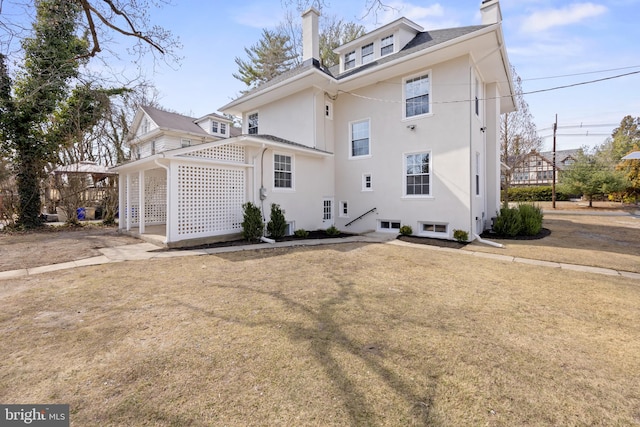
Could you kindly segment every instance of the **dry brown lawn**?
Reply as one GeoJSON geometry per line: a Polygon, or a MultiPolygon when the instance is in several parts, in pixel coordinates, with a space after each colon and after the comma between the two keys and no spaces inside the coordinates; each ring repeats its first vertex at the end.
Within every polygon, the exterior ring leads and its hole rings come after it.
{"type": "MultiPolygon", "coordinates": [[[[69,403],[72,426],[347,426],[439,426],[640,425],[640,280],[598,275],[484,259],[457,252],[434,251],[424,247],[353,243],[309,248],[259,250],[228,254],[122,263],[74,269],[0,282],[0,403],[69,403]]],[[[609,248],[599,255],[612,260],[622,254],[609,248]]]]}

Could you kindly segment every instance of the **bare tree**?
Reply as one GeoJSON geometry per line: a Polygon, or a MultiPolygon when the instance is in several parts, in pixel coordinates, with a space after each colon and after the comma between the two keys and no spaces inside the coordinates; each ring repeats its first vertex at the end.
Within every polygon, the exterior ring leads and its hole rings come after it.
{"type": "Polygon", "coordinates": [[[511,64],[511,70],[514,81],[514,97],[516,104],[516,112],[501,114],[500,125],[501,155],[501,162],[509,167],[504,173],[505,178],[503,190],[503,203],[506,207],[509,201],[508,192],[514,167],[523,161],[526,156],[533,151],[539,151],[542,146],[542,141],[537,132],[528,104],[524,98],[522,87],[522,80],[517,74],[515,68],[511,64]]]}

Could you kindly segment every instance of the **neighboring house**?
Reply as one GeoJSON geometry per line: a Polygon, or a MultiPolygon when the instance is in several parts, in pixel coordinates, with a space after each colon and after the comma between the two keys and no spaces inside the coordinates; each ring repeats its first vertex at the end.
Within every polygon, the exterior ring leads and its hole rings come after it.
{"type": "Polygon", "coordinates": [[[136,115],[132,148],[141,158],[116,168],[121,176],[121,206],[120,227],[145,233],[145,225],[164,224],[166,244],[176,245],[195,239],[233,235],[241,232],[242,204],[249,201],[261,206],[267,221],[272,202],[284,208],[290,231],[301,228],[309,230],[333,226],[348,232],[398,232],[401,225],[410,225],[416,235],[452,239],[454,229],[469,231],[471,238],[488,227],[500,204],[499,115],[514,110],[512,78],[502,32],[499,1],[491,0],[481,3],[482,25],[429,31],[403,17],[336,49],[341,63],[330,71],[319,64],[318,12],[313,7],[303,14],[303,64],[221,107],[222,112],[242,117],[242,135],[212,135],[205,123],[218,115],[198,120],[184,118],[180,125],[164,125],[146,108],[136,115]],[[178,148],[188,126],[194,136],[191,147],[178,148]]]}
{"type": "MultiPolygon", "coordinates": [[[[525,186],[552,185],[553,181],[553,152],[540,152],[532,151],[523,158],[522,161],[514,165],[511,177],[511,186],[525,186]]],[[[574,163],[579,150],[574,149],[572,150],[564,150],[556,151],[556,183],[559,183],[559,175],[569,166],[574,163]]]]}

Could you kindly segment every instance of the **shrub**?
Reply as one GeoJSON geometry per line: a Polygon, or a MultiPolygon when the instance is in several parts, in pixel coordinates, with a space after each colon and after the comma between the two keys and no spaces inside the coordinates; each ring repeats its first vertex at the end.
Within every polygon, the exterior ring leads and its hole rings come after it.
{"type": "Polygon", "coordinates": [[[270,237],[274,239],[281,239],[285,236],[287,225],[286,220],[284,214],[284,210],[282,210],[278,204],[273,203],[271,206],[270,220],[267,224],[267,231],[270,237]]]}
{"type": "Polygon", "coordinates": [[[336,236],[340,234],[340,230],[339,230],[334,226],[332,224],[332,226],[326,229],[325,231],[327,235],[332,236],[336,236]]]}
{"type": "Polygon", "coordinates": [[[264,224],[260,210],[257,206],[250,202],[248,202],[242,205],[243,211],[242,234],[245,239],[249,241],[257,241],[262,237],[264,229],[264,224]]]}
{"type": "Polygon", "coordinates": [[[520,204],[518,210],[521,220],[521,229],[519,234],[531,236],[538,234],[542,228],[543,214],[540,208],[531,204],[520,204]]]}
{"type": "MultiPolygon", "coordinates": [[[[508,191],[509,193],[509,201],[518,202],[545,201],[552,201],[552,186],[528,186],[526,187],[510,187],[508,191]]],[[[569,196],[564,187],[558,186],[556,188],[556,201],[564,201],[569,200],[569,196]]]]}
{"type": "Polygon", "coordinates": [[[400,234],[405,236],[412,235],[413,233],[412,227],[407,225],[403,225],[399,230],[400,234]]]}
{"type": "Polygon", "coordinates": [[[297,237],[305,238],[308,237],[309,233],[307,230],[303,229],[297,229],[296,231],[295,229],[294,235],[297,237]]]}
{"type": "Polygon", "coordinates": [[[469,238],[469,236],[468,232],[463,230],[455,229],[453,233],[453,238],[459,242],[467,242],[469,238]]]}
{"type": "Polygon", "coordinates": [[[495,221],[493,229],[497,234],[505,236],[514,237],[519,234],[522,228],[522,222],[518,208],[501,208],[499,213],[495,221]]]}

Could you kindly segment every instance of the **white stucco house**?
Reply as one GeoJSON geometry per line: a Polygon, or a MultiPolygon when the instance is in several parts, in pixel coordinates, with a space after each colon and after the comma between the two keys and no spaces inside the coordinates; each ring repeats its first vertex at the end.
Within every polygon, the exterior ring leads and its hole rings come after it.
{"type": "Polygon", "coordinates": [[[235,235],[241,231],[242,204],[250,201],[262,207],[267,221],[271,203],[277,203],[284,209],[292,231],[301,228],[312,230],[334,225],[340,230],[356,233],[371,231],[398,232],[401,225],[410,225],[416,235],[452,239],[454,229],[466,230],[472,238],[487,228],[500,205],[499,115],[514,110],[513,87],[501,24],[499,0],[486,0],[481,5],[482,25],[428,31],[406,18],[398,19],[336,49],[341,64],[329,70],[319,64],[318,12],[313,7],[303,14],[304,64],[220,107],[221,112],[242,117],[242,128],[238,136],[225,116],[211,115],[195,119],[143,107],[135,118],[130,145],[136,159],[115,168],[120,175],[120,228],[145,233],[148,226],[161,226],[167,245],[177,245],[197,239],[235,235]]]}

